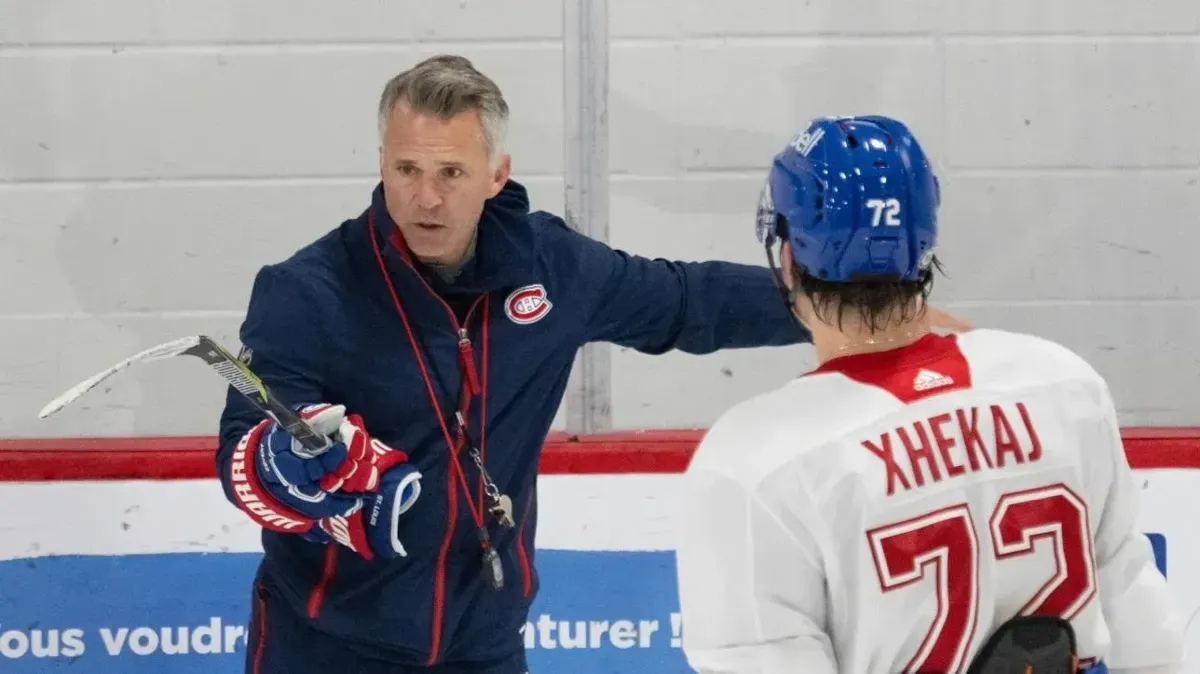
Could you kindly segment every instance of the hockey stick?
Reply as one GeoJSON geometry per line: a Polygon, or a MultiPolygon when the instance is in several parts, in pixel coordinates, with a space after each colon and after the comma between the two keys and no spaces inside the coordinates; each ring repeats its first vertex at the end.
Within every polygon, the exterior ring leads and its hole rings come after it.
{"type": "Polygon", "coordinates": [[[318,433],[296,412],[276,398],[260,379],[247,365],[209,337],[201,335],[186,337],[161,344],[134,355],[74,386],[46,405],[39,413],[39,418],[45,418],[57,412],[112,375],[135,364],[182,355],[196,356],[209,365],[239,392],[278,423],[314,456],[321,454],[331,445],[331,441],[318,433]]]}

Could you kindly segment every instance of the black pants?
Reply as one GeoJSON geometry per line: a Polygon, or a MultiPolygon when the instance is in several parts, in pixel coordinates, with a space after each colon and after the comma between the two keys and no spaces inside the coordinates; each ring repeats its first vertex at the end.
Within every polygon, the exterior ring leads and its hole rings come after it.
{"type": "Polygon", "coordinates": [[[254,585],[245,670],[245,674],[528,674],[523,651],[505,660],[465,664],[441,664],[430,667],[410,667],[365,657],[335,637],[315,629],[305,617],[297,615],[285,602],[273,597],[258,578],[254,585]]]}

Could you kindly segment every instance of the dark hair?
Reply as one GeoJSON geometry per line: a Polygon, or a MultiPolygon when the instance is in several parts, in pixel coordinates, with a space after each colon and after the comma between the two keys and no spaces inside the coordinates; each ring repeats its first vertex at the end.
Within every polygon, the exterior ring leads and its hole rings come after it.
{"type": "Polygon", "coordinates": [[[793,266],[794,294],[803,294],[812,303],[817,319],[829,325],[836,325],[841,330],[847,312],[853,312],[869,332],[876,332],[886,328],[888,324],[896,321],[905,322],[919,318],[924,314],[927,299],[933,287],[934,270],[942,272],[940,261],[934,256],[931,267],[923,272],[918,281],[900,281],[892,277],[865,276],[849,282],[833,282],[820,279],[810,274],[803,267],[793,266]],[[919,303],[914,302],[918,297],[923,301],[919,303]]]}

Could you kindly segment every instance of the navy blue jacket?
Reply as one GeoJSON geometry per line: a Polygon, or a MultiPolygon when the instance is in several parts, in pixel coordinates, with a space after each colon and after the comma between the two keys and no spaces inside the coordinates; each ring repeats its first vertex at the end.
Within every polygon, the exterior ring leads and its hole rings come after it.
{"type": "MultiPolygon", "coordinates": [[[[720,262],[682,263],[631,256],[573,231],[557,215],[530,211],[525,188],[511,181],[499,195],[487,202],[480,222],[475,253],[451,286],[408,258],[377,186],[370,208],[280,263],[264,266],[256,276],[240,340],[253,353],[252,367],[283,402],[338,402],[362,416],[369,434],[406,453],[423,474],[421,498],[399,527],[409,557],[393,562],[367,562],[342,546],[313,543],[294,535],[263,531],[265,554],[260,573],[293,609],[312,618],[319,629],[354,643],[357,650],[397,664],[466,663],[498,659],[524,648],[519,632],[538,587],[533,546],[537,515],[536,474],[543,443],[561,403],[577,350],[586,342],[607,341],[655,355],[674,349],[699,354],[730,348],[791,344],[810,339],[792,320],[766,268],[720,262]],[[466,323],[483,392],[469,408],[469,425],[499,490],[513,498],[514,529],[489,528],[505,569],[505,588],[495,591],[484,581],[476,526],[451,466],[450,452],[380,263],[381,257],[411,325],[447,424],[457,407],[464,376],[456,324],[466,323]]],[[[236,440],[263,416],[231,388],[221,420],[218,471],[230,501],[228,466],[236,440]]],[[[479,472],[465,451],[458,460],[478,506],[479,472]]]]}

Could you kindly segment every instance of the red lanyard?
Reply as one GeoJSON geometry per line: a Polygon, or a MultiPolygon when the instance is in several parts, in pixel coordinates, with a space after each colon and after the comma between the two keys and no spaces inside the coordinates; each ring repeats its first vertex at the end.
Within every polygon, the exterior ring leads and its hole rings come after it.
{"type": "MultiPolygon", "coordinates": [[[[481,463],[485,455],[486,399],[488,364],[488,297],[486,293],[472,305],[461,327],[452,308],[422,279],[428,290],[446,309],[459,337],[459,363],[463,378],[458,414],[460,420],[457,443],[453,438],[441,408],[427,367],[404,309],[389,274],[376,238],[372,214],[367,220],[374,251],[382,273],[409,340],[450,454],[452,467],[464,492],[471,515],[478,528],[485,533],[483,480],[482,469],[479,484],[477,508],[459,461],[460,451],[470,440],[466,432],[467,418],[473,395],[480,394],[480,438],[479,451],[481,463]],[[471,316],[482,301],[482,384],[476,371],[473,349],[467,331],[471,316]]],[[[399,239],[399,233],[393,230],[392,241],[408,261],[407,251],[399,239]]],[[[486,551],[489,546],[487,539],[481,536],[481,545],[486,551]]]]}

